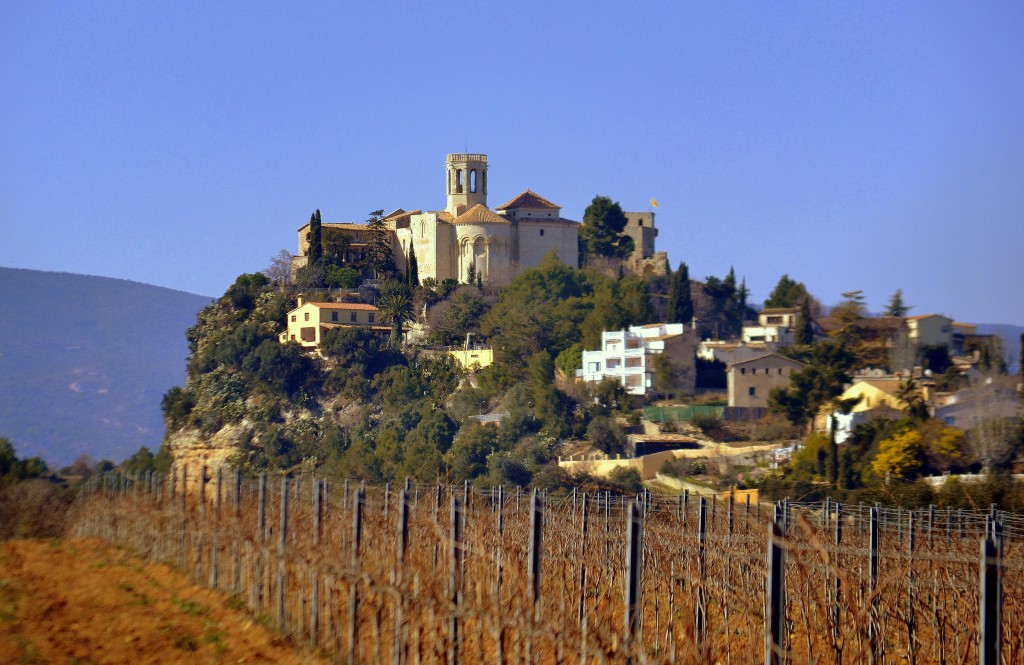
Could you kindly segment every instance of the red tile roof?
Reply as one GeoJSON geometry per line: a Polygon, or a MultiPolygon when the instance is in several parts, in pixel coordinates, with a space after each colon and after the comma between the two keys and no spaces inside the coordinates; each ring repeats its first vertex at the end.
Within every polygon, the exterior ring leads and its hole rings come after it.
{"type": "Polygon", "coordinates": [[[528,189],[506,203],[496,208],[496,210],[503,210],[519,208],[532,208],[551,209],[555,210],[560,209],[560,207],[528,189]]]}
{"type": "Polygon", "coordinates": [[[491,223],[510,224],[509,220],[491,211],[482,204],[477,204],[456,218],[453,223],[457,225],[468,224],[478,224],[491,223]]]}
{"type": "Polygon", "coordinates": [[[313,305],[319,308],[326,309],[340,309],[366,311],[378,311],[378,308],[372,305],[363,303],[334,303],[308,302],[303,305],[313,305]]]}

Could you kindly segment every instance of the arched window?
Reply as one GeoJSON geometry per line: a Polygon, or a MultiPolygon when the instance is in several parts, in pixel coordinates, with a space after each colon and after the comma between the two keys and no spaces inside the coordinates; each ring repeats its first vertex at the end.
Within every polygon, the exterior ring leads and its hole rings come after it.
{"type": "Polygon", "coordinates": [[[477,171],[473,168],[470,172],[469,186],[471,193],[477,193],[477,171]]]}
{"type": "Polygon", "coordinates": [[[463,171],[459,168],[456,172],[456,188],[455,193],[463,193],[463,171]]]}

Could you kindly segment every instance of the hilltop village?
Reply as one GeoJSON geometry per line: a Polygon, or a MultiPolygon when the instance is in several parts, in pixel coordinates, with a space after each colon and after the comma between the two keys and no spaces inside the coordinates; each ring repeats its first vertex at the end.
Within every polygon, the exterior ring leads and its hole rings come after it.
{"type": "Polygon", "coordinates": [[[838,305],[826,309],[804,284],[784,274],[760,310],[747,303],[749,292],[734,272],[698,281],[656,249],[655,211],[626,212],[608,196],[596,196],[577,222],[545,196],[527,189],[491,209],[487,155],[459,153],[446,156],[444,208],[374,210],[366,222],[323,222],[319,209],[297,231],[296,253],[283,251],[264,272],[242,275],[188,332],[191,351],[188,382],[165,395],[166,452],[177,464],[308,471],[363,480],[471,481],[481,485],[579,486],[636,491],[644,485],[666,491],[788,494],[797,485],[805,496],[901,495],[932,498],[944,491],[946,476],[981,487],[1022,469],[1021,377],[1007,375],[1003,339],[978,333],[977,326],[939,313],[913,314],[897,288],[883,315],[868,314],[860,291],[846,292],[838,305]]]}

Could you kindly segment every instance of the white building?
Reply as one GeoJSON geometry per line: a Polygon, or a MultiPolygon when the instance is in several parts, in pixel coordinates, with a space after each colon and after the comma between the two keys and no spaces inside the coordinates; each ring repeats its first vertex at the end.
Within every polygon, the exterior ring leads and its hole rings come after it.
{"type": "Polygon", "coordinates": [[[593,351],[584,351],[582,355],[582,368],[577,374],[586,382],[598,383],[607,379],[617,380],[630,395],[645,396],[655,391],[656,355],[665,354],[669,370],[672,374],[670,383],[674,392],[693,393],[695,389],[695,362],[696,336],[691,332],[685,332],[683,323],[662,323],[642,326],[632,326],[628,330],[608,331],[602,333],[601,348],[593,351]]]}

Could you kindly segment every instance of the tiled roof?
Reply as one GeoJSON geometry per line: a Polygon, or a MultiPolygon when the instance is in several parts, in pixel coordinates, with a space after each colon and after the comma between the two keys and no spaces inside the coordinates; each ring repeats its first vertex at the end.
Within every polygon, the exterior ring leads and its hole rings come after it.
{"type": "MultiPolygon", "coordinates": [[[[351,231],[360,231],[364,232],[368,230],[368,225],[364,223],[321,223],[321,229],[335,229],[351,231]]],[[[308,221],[307,223],[295,230],[300,231],[309,227],[308,221]]]]}
{"type": "Polygon", "coordinates": [[[767,308],[763,309],[758,313],[763,314],[780,314],[795,313],[799,313],[799,308],[793,307],[795,308],[767,308]]]}
{"type": "Polygon", "coordinates": [[[458,225],[461,224],[485,224],[490,223],[509,224],[509,220],[495,213],[482,204],[477,204],[456,218],[453,223],[458,225]]]}
{"type": "Polygon", "coordinates": [[[402,216],[407,213],[403,208],[398,208],[384,216],[383,219],[390,219],[394,217],[402,216]]]}
{"type": "Polygon", "coordinates": [[[909,320],[920,320],[928,318],[937,317],[944,318],[948,319],[949,318],[939,314],[925,314],[923,315],[918,315],[906,317],[909,320]]]}
{"type": "Polygon", "coordinates": [[[319,324],[322,328],[328,329],[347,328],[367,329],[378,332],[386,332],[391,330],[390,326],[382,325],[377,325],[357,324],[345,323],[323,322],[319,324]]]}
{"type": "Polygon", "coordinates": [[[506,203],[496,208],[498,210],[503,210],[519,208],[536,208],[557,210],[561,207],[534,193],[528,189],[506,203]]]}
{"type": "Polygon", "coordinates": [[[367,311],[378,311],[378,308],[372,305],[361,303],[333,303],[309,302],[303,304],[312,305],[322,309],[341,309],[367,311]]]}
{"type": "Polygon", "coordinates": [[[728,365],[730,369],[737,366],[749,363],[753,363],[765,360],[769,358],[775,358],[790,363],[795,366],[801,367],[805,364],[801,362],[776,353],[768,353],[750,359],[733,362],[728,365]]]}
{"type": "Polygon", "coordinates": [[[448,223],[452,223],[455,221],[455,217],[449,212],[445,210],[435,211],[434,213],[439,221],[447,222],[448,223]]]}

